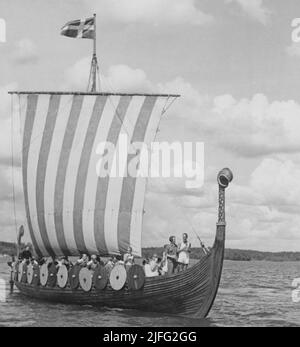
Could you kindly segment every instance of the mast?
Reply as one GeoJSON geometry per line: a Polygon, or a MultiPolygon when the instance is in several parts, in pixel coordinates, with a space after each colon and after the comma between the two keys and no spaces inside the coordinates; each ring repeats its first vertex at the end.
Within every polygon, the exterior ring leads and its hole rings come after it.
{"type": "Polygon", "coordinates": [[[93,54],[91,64],[90,74],[89,78],[88,87],[88,91],[93,92],[91,93],[97,92],[97,76],[99,68],[97,59],[96,50],[96,14],[94,14],[94,27],[93,46],[93,54]]]}

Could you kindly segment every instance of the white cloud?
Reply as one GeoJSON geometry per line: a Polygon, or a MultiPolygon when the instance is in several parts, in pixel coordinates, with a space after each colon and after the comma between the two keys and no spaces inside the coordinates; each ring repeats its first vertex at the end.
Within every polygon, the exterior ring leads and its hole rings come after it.
{"type": "Polygon", "coordinates": [[[22,204],[23,196],[22,179],[20,165],[20,127],[17,103],[11,103],[11,97],[8,93],[8,91],[17,89],[17,83],[11,83],[0,88],[0,182],[0,239],[15,241],[15,222],[14,217],[12,181],[14,176],[17,220],[19,224],[24,221],[24,204],[22,204]],[[11,140],[13,139],[15,167],[12,177],[11,160],[11,140]],[[12,116],[14,121],[13,135],[11,131],[11,124],[12,116]]]}
{"type": "MultiPolygon", "coordinates": [[[[299,247],[300,237],[298,229],[300,218],[298,214],[291,212],[293,208],[299,210],[299,204],[296,200],[300,190],[294,186],[300,168],[288,162],[283,162],[265,158],[254,170],[250,176],[247,185],[239,185],[234,181],[226,192],[226,217],[228,226],[226,246],[233,248],[248,248],[279,251],[284,249],[297,251],[299,247]]],[[[204,189],[197,195],[188,195],[172,186],[161,187],[161,191],[149,191],[146,200],[145,228],[144,245],[161,245],[167,241],[169,235],[176,235],[179,239],[183,231],[188,233],[193,245],[197,247],[198,241],[194,233],[194,229],[207,245],[212,245],[215,234],[215,224],[217,220],[217,212],[218,204],[216,183],[206,182],[204,189]]]]}
{"type": "MultiPolygon", "coordinates": [[[[152,84],[147,78],[146,73],[140,69],[135,69],[125,65],[114,65],[109,68],[106,74],[101,74],[101,88],[103,91],[118,92],[150,92],[154,90],[154,86],[152,84]]],[[[84,57],[66,70],[64,78],[65,81],[62,87],[63,89],[74,90],[87,90],[88,79],[91,61],[90,57],[84,57]]]]}
{"type": "Polygon", "coordinates": [[[176,119],[178,123],[184,121],[184,131],[188,132],[189,136],[226,150],[231,153],[234,153],[242,157],[259,157],[267,154],[290,153],[295,153],[300,152],[300,139],[298,131],[300,127],[300,105],[293,100],[281,101],[269,101],[265,95],[261,94],[257,94],[249,99],[245,98],[237,100],[231,95],[222,95],[214,97],[202,95],[181,79],[177,79],[169,83],[159,90],[164,91],[169,90],[182,94],[180,101],[176,102],[169,112],[169,118],[176,119]]]}
{"type": "Polygon", "coordinates": [[[64,74],[64,82],[61,88],[63,89],[76,91],[81,90],[85,91],[87,89],[89,72],[90,70],[91,58],[89,57],[84,57],[68,68],[66,70],[64,74]]]}
{"type": "Polygon", "coordinates": [[[37,47],[36,45],[31,39],[27,38],[24,38],[15,43],[17,44],[16,45],[14,53],[14,59],[17,63],[22,64],[35,63],[38,59],[37,47]]]}
{"type": "Polygon", "coordinates": [[[214,20],[212,16],[203,12],[197,8],[195,0],[92,0],[86,0],[87,7],[94,11],[96,11],[101,21],[109,21],[114,20],[121,23],[127,24],[136,23],[140,24],[167,25],[177,25],[181,24],[194,25],[205,25],[210,23],[214,20]]]}
{"type": "MultiPolygon", "coordinates": [[[[16,149],[19,144],[20,139],[19,128],[19,120],[17,109],[18,105],[12,102],[12,97],[8,93],[8,91],[14,90],[18,87],[16,83],[11,83],[3,87],[0,87],[0,165],[11,165],[11,151],[12,147],[11,138],[11,134],[12,116],[14,124],[13,135],[13,144],[16,149]]],[[[16,159],[16,164],[19,164],[20,160],[19,152],[18,155],[15,159],[16,159]]]]}
{"type": "Polygon", "coordinates": [[[139,69],[133,69],[128,66],[124,65],[117,65],[109,68],[107,75],[108,76],[104,76],[103,81],[104,86],[106,85],[108,89],[112,89],[113,91],[130,92],[134,92],[138,91],[143,93],[144,92],[150,92],[154,90],[154,86],[152,84],[147,78],[146,74],[143,70],[139,69]]]}
{"type": "Polygon", "coordinates": [[[213,125],[216,126],[216,135],[226,148],[241,155],[252,156],[265,155],[263,154],[286,152],[300,152],[300,138],[298,132],[300,125],[300,106],[294,100],[269,102],[266,96],[262,94],[257,94],[251,99],[234,100],[230,95],[218,97],[214,98],[213,117],[213,125]]]}
{"type": "Polygon", "coordinates": [[[270,19],[271,11],[263,5],[263,0],[225,0],[226,3],[234,3],[238,4],[247,15],[253,19],[259,21],[261,24],[266,25],[269,23],[270,19]]]}
{"type": "Polygon", "coordinates": [[[293,43],[285,49],[288,54],[289,55],[293,57],[300,57],[300,43],[293,43]]]}
{"type": "Polygon", "coordinates": [[[300,176],[300,166],[289,160],[283,161],[269,158],[263,160],[259,166],[254,170],[251,176],[251,185],[252,191],[260,195],[265,204],[271,207],[279,208],[282,206],[292,206],[299,207],[300,203],[299,199],[300,193],[300,186],[299,182],[300,176]]]}
{"type": "Polygon", "coordinates": [[[5,119],[10,117],[11,113],[10,114],[11,99],[10,94],[9,96],[8,91],[15,90],[17,86],[17,84],[15,83],[11,83],[4,86],[0,86],[0,119],[5,119]]]}
{"type": "Polygon", "coordinates": [[[159,85],[158,88],[161,92],[173,92],[181,94],[182,98],[172,106],[169,112],[169,118],[174,119],[178,122],[184,122],[183,132],[187,133],[189,137],[195,139],[206,142],[219,148],[226,149],[229,153],[234,153],[242,157],[257,157],[270,154],[287,153],[291,154],[300,152],[300,138],[298,129],[300,128],[300,105],[293,100],[271,101],[263,94],[256,94],[251,98],[245,98],[238,100],[231,95],[227,94],[213,97],[201,94],[181,78],[176,79],[163,85],[159,85]]]}
{"type": "MultiPolygon", "coordinates": [[[[107,72],[102,75],[102,87],[104,91],[121,92],[143,92],[178,93],[182,95],[181,99],[174,103],[168,113],[168,119],[174,122],[174,126],[179,128],[177,132],[173,129],[167,133],[174,140],[193,139],[197,138],[197,141],[203,141],[243,157],[259,157],[267,154],[290,153],[296,153],[300,151],[300,139],[299,135],[300,121],[300,105],[293,100],[281,101],[269,101],[264,94],[256,94],[252,98],[236,100],[232,95],[225,94],[214,97],[202,95],[190,84],[179,77],[169,82],[156,85],[149,81],[145,72],[140,69],[135,69],[125,65],[116,65],[109,68],[107,72]]],[[[65,77],[65,88],[73,90],[85,90],[87,85],[87,78],[90,62],[90,58],[83,58],[67,70],[65,77]]]]}

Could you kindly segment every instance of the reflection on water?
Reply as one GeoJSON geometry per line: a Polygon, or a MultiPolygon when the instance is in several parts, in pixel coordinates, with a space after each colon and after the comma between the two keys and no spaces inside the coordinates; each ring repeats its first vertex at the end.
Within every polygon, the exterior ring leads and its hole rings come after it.
{"type": "MultiPolygon", "coordinates": [[[[145,326],[149,327],[160,326],[169,327],[184,326],[188,327],[209,326],[300,326],[300,303],[293,303],[291,297],[292,289],[291,285],[294,278],[300,277],[300,263],[292,262],[273,263],[269,262],[237,262],[225,261],[221,283],[217,297],[208,319],[201,320],[184,318],[132,310],[111,309],[105,308],[100,309],[88,306],[67,305],[47,303],[26,298],[16,292],[12,295],[8,295],[6,303],[0,302],[0,326],[103,326],[108,327],[145,326]]],[[[3,262],[0,266],[0,276],[8,282],[9,278],[9,273],[7,265],[3,262]]]]}

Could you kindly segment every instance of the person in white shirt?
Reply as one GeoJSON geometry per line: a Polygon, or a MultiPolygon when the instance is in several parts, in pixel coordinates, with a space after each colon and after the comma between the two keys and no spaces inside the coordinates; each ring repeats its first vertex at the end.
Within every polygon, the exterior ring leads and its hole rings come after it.
{"type": "Polygon", "coordinates": [[[178,246],[178,258],[177,263],[178,261],[179,270],[184,270],[188,268],[189,263],[191,248],[191,244],[188,240],[188,236],[185,232],[182,236],[182,244],[181,242],[178,246]]]}
{"type": "Polygon", "coordinates": [[[147,259],[143,261],[143,266],[146,278],[147,277],[152,277],[152,273],[150,263],[149,265],[149,260],[147,259]]]}
{"type": "Polygon", "coordinates": [[[157,261],[158,259],[158,258],[155,254],[149,261],[148,259],[143,261],[144,270],[146,278],[147,277],[154,277],[159,275],[158,269],[159,265],[157,261]]]}
{"type": "Polygon", "coordinates": [[[159,274],[159,270],[158,272],[159,266],[158,261],[158,257],[155,253],[152,258],[151,258],[149,263],[151,270],[152,273],[152,277],[160,275],[159,274]]]}

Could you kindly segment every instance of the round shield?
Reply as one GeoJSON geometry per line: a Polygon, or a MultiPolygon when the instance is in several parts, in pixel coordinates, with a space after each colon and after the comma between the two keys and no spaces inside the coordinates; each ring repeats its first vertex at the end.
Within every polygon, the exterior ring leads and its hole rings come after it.
{"type": "Polygon", "coordinates": [[[124,286],[126,281],[126,277],[127,277],[126,271],[123,265],[116,265],[112,270],[110,274],[110,281],[111,287],[115,290],[121,290],[124,286]]]}
{"type": "Polygon", "coordinates": [[[97,290],[102,290],[106,288],[108,280],[108,276],[107,271],[104,266],[99,265],[95,270],[94,274],[93,275],[93,280],[94,286],[96,289],[97,290]]]}
{"type": "Polygon", "coordinates": [[[92,284],[92,275],[91,271],[86,268],[82,268],[79,273],[79,279],[80,285],[83,290],[87,292],[91,290],[92,284]]]}
{"type": "Polygon", "coordinates": [[[38,286],[40,282],[40,269],[38,265],[34,265],[33,268],[33,278],[31,284],[35,286],[38,286]]]}
{"type": "Polygon", "coordinates": [[[132,290],[137,290],[141,289],[144,285],[145,281],[145,274],[143,269],[142,266],[135,264],[130,267],[128,271],[128,288],[132,290]]]}
{"type": "Polygon", "coordinates": [[[61,265],[59,269],[57,275],[57,282],[59,287],[61,288],[65,288],[67,284],[68,280],[68,271],[66,266],[65,265],[61,265]]]}
{"type": "Polygon", "coordinates": [[[23,271],[23,265],[24,264],[20,263],[18,265],[18,272],[17,277],[19,282],[21,282],[22,275],[23,271]]]}
{"type": "Polygon", "coordinates": [[[57,269],[55,264],[53,263],[49,266],[48,271],[49,271],[48,278],[48,283],[47,281],[48,286],[54,288],[57,282],[57,269]]]}
{"type": "Polygon", "coordinates": [[[23,272],[22,270],[21,282],[23,283],[26,283],[27,281],[27,269],[28,267],[26,263],[24,264],[23,264],[22,268],[23,272]]]}
{"type": "Polygon", "coordinates": [[[48,268],[47,264],[43,264],[40,269],[40,282],[42,286],[46,286],[47,285],[48,277],[49,271],[48,273],[48,268]]]}
{"type": "Polygon", "coordinates": [[[82,268],[78,265],[74,265],[69,271],[69,278],[70,286],[72,290],[76,290],[79,286],[79,273],[81,269],[82,268]]]}
{"type": "Polygon", "coordinates": [[[27,283],[31,284],[33,279],[33,265],[31,264],[29,264],[27,270],[27,283]]]}

